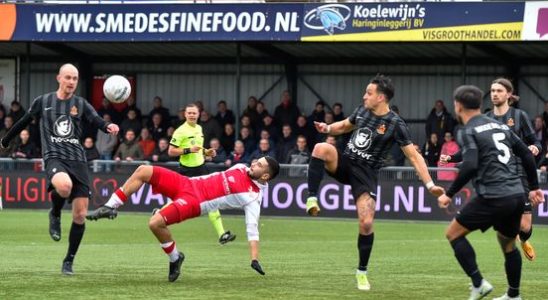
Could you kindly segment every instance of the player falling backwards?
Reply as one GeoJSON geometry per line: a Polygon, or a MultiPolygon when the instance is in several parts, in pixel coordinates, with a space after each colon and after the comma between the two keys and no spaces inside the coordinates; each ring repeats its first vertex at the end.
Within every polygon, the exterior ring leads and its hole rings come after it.
{"type": "Polygon", "coordinates": [[[164,251],[170,257],[168,281],[173,282],[179,277],[181,266],[185,258],[182,252],[178,251],[171,234],[167,226],[203,215],[207,215],[211,211],[227,209],[243,209],[245,213],[245,219],[251,259],[251,267],[262,275],[266,275],[259,263],[259,234],[258,225],[260,214],[260,207],[264,191],[267,187],[267,182],[276,177],[279,171],[279,163],[269,156],[261,158],[253,164],[249,168],[242,164],[238,164],[225,171],[197,177],[187,177],[165,168],[154,166],[139,166],[122,187],[116,190],[106,204],[88,214],[88,219],[113,218],[117,216],[117,208],[124,204],[133,193],[139,190],[144,183],[149,183],[155,193],[159,193],[170,198],[172,202],[160,209],[158,213],[152,216],[149,222],[149,227],[160,243],[164,251]]]}
{"type": "Polygon", "coordinates": [[[58,242],[61,238],[61,229],[60,222],[61,211],[67,199],[72,205],[72,223],[69,235],[69,242],[68,251],[62,266],[62,274],[73,275],[72,265],[85,231],[85,218],[87,211],[90,193],[88,169],[84,150],[81,144],[84,123],[88,123],[105,132],[116,135],[120,129],[116,124],[105,122],[85,99],[74,94],[78,84],[79,74],[77,68],[71,64],[64,64],[60,69],[57,78],[59,85],[58,90],[38,97],[33,101],[29,110],[11,129],[2,139],[0,143],[2,147],[6,147],[13,138],[35,118],[40,119],[40,126],[42,153],[48,180],[48,191],[52,191],[52,208],[49,213],[49,232],[52,239],[58,242]]]}
{"type": "MultiPolygon", "coordinates": [[[[490,117],[506,125],[522,140],[527,144],[529,149],[534,156],[538,155],[542,147],[540,143],[537,139],[528,115],[525,111],[509,106],[513,103],[518,101],[519,97],[512,94],[514,89],[512,83],[508,79],[502,78],[498,78],[492,82],[490,91],[491,101],[493,105],[493,110],[486,113],[486,116],[490,117]]],[[[536,256],[534,248],[529,240],[532,234],[532,205],[527,197],[524,211],[521,219],[519,235],[518,236],[521,242],[523,253],[528,260],[534,260],[536,256]]],[[[529,186],[527,182],[527,177],[520,163],[520,159],[518,156],[518,174],[520,175],[526,195],[529,191],[529,186]]],[[[459,152],[452,156],[441,155],[440,162],[459,162],[462,158],[462,154],[459,152]]]]}
{"type": "Polygon", "coordinates": [[[320,132],[335,135],[340,135],[352,131],[352,136],[342,154],[333,145],[326,143],[319,143],[314,146],[308,170],[308,182],[309,196],[307,200],[307,212],[311,215],[316,216],[320,210],[317,197],[317,193],[325,170],[333,177],[340,182],[351,186],[359,220],[358,248],[359,256],[358,268],[356,272],[357,286],[359,290],[370,290],[370,284],[367,278],[367,269],[374,239],[373,224],[377,186],[377,174],[394,142],[398,143],[404,153],[410,161],[431,194],[438,196],[443,193],[443,188],[435,185],[432,180],[423,157],[416,150],[410,139],[408,127],[400,117],[389,108],[389,102],[394,94],[394,87],[390,78],[378,74],[368,83],[363,99],[363,105],[359,106],[347,119],[328,125],[321,123],[315,122],[316,129],[320,132]]]}

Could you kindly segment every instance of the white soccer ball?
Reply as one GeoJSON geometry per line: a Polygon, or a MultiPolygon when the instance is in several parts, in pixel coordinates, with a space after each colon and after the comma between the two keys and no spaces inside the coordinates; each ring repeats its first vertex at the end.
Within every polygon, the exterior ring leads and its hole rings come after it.
{"type": "Polygon", "coordinates": [[[103,92],[105,97],[110,101],[114,103],[121,103],[127,100],[131,93],[131,86],[128,80],[124,77],[120,75],[112,75],[104,82],[103,87],[103,92]]]}

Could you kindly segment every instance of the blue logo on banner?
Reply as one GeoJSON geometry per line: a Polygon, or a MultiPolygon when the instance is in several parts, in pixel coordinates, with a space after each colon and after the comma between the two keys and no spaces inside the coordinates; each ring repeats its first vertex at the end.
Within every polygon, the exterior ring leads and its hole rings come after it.
{"type": "Polygon", "coordinates": [[[340,4],[330,4],[326,5],[323,5],[311,10],[306,14],[304,18],[304,22],[305,26],[311,29],[316,30],[323,30],[330,35],[334,34],[335,29],[345,30],[346,26],[346,22],[350,17],[351,10],[347,6],[340,4]]]}

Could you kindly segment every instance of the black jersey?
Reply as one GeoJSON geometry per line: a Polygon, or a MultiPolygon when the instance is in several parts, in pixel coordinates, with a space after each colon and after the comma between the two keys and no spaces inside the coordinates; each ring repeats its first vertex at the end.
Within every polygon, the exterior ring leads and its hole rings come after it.
{"type": "Polygon", "coordinates": [[[520,193],[524,193],[523,185],[518,173],[518,164],[513,151],[517,143],[523,144],[517,136],[511,131],[510,127],[494,120],[484,115],[476,115],[457,133],[457,141],[462,150],[463,160],[466,160],[467,152],[473,150],[477,151],[477,162],[472,162],[477,165],[475,174],[472,179],[473,186],[476,190],[477,194],[485,198],[497,198],[520,193]]]}
{"type": "MultiPolygon", "coordinates": [[[[511,107],[509,109],[504,115],[496,116],[493,110],[486,113],[487,116],[492,118],[507,126],[527,145],[535,145],[539,150],[543,149],[540,143],[537,139],[531,122],[528,115],[525,111],[511,107]]],[[[518,172],[520,176],[525,176],[521,165],[521,161],[519,157],[517,157],[518,167],[518,172]]]]}
{"type": "Polygon", "coordinates": [[[344,151],[343,156],[359,163],[363,163],[374,169],[378,169],[382,167],[387,154],[390,150],[393,143],[395,142],[401,147],[411,144],[409,130],[406,124],[397,114],[392,111],[382,116],[375,115],[363,106],[359,106],[348,118],[355,127],[351,137],[344,151]]]}
{"type": "Polygon", "coordinates": [[[94,109],[84,98],[77,96],[73,96],[69,99],[63,100],[57,98],[55,91],[38,97],[33,101],[28,111],[30,115],[40,120],[40,124],[42,155],[44,160],[52,158],[74,161],[86,161],[85,153],[81,143],[83,128],[82,122],[86,121],[105,131],[108,124],[98,115],[94,109]]]}

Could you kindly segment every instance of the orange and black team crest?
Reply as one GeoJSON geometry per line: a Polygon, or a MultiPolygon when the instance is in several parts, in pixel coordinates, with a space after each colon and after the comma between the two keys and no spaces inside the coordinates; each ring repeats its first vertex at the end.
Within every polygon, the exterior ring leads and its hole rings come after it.
{"type": "Polygon", "coordinates": [[[385,124],[381,124],[377,129],[378,130],[376,130],[378,134],[384,134],[386,130],[386,128],[385,124]]]}
{"type": "Polygon", "coordinates": [[[507,121],[507,125],[512,127],[513,126],[515,125],[514,120],[513,118],[509,118],[507,121]]]}
{"type": "Polygon", "coordinates": [[[74,116],[78,115],[78,110],[76,106],[72,106],[70,111],[70,115],[74,116]]]}

